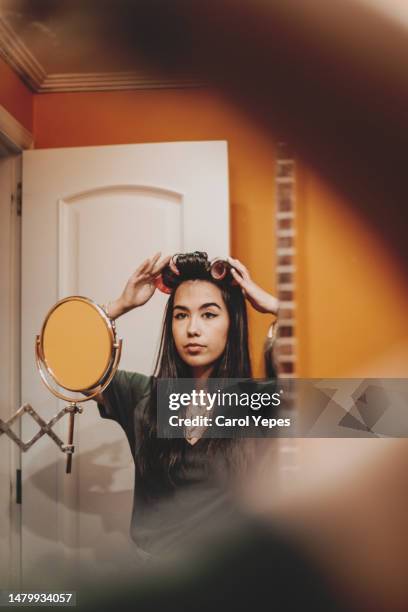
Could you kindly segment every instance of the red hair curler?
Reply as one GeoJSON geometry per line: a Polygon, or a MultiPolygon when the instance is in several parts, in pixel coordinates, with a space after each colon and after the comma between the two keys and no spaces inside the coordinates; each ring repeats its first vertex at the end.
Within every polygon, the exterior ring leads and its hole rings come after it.
{"type": "MultiPolygon", "coordinates": [[[[222,258],[218,257],[211,260],[209,270],[211,275],[214,280],[222,281],[229,273],[228,280],[232,286],[237,286],[238,284],[231,274],[230,271],[232,267],[228,261],[222,258]]],[[[162,274],[160,274],[154,279],[154,283],[157,289],[166,294],[172,294],[173,289],[164,284],[162,274]]],[[[172,255],[172,257],[168,265],[175,275],[179,276],[180,272],[177,267],[177,258],[178,254],[172,255]]]]}
{"type": "MultiPolygon", "coordinates": [[[[230,271],[232,267],[230,263],[226,260],[218,257],[213,259],[210,264],[210,273],[212,277],[216,280],[222,280],[226,277],[228,273],[231,274],[230,271]]],[[[230,275],[230,279],[231,285],[238,285],[237,281],[230,275]]]]}
{"type": "Polygon", "coordinates": [[[164,284],[161,273],[154,279],[154,283],[157,289],[158,289],[162,292],[167,294],[171,294],[172,293],[172,289],[164,284]]]}

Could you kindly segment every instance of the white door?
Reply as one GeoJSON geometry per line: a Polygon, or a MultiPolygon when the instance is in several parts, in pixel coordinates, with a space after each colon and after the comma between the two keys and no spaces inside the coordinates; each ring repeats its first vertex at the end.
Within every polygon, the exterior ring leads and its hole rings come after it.
{"type": "MultiPolygon", "coordinates": [[[[181,251],[206,250],[210,257],[229,254],[229,209],[227,143],[214,141],[95,147],[30,151],[23,154],[22,301],[22,403],[30,403],[47,422],[63,405],[43,387],[34,363],[34,341],[49,308],[60,298],[74,294],[84,295],[102,303],[117,297],[131,273],[142,260],[160,249],[165,254],[181,251]]],[[[126,550],[133,551],[133,545],[128,536],[132,503],[133,465],[125,436],[116,423],[100,419],[95,402],[84,403],[84,413],[76,417],[72,474],[65,475],[65,456],[46,434],[22,457],[22,552],[24,584],[40,584],[36,569],[42,573],[44,587],[65,568],[90,564],[109,574],[126,550]]],[[[117,323],[119,335],[125,340],[120,368],[150,374],[157,345],[166,296],[157,292],[147,305],[122,317],[117,323]]],[[[23,438],[28,441],[38,430],[38,425],[27,415],[23,422],[23,438]]],[[[67,435],[67,416],[53,428],[64,440],[67,435]]]]}

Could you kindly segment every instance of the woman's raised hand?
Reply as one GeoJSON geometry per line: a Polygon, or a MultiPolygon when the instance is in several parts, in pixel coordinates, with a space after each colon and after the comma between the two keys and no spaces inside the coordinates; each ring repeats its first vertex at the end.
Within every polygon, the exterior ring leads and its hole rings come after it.
{"type": "Polygon", "coordinates": [[[154,281],[157,276],[170,261],[171,255],[160,258],[161,253],[159,252],[153,256],[145,260],[130,277],[120,297],[116,300],[110,303],[108,308],[110,317],[114,319],[132,309],[143,305],[151,298],[156,289],[154,281]]]}
{"type": "Polygon", "coordinates": [[[231,274],[241,288],[243,294],[246,298],[256,310],[262,313],[271,313],[277,315],[279,304],[279,300],[275,297],[264,290],[251,279],[248,269],[238,260],[227,256],[228,261],[231,265],[231,274]]]}

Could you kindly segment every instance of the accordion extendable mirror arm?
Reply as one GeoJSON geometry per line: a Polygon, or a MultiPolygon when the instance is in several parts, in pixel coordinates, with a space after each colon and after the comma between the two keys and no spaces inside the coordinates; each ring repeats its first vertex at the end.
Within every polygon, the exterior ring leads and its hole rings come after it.
{"type": "Polygon", "coordinates": [[[18,445],[22,452],[27,452],[45,433],[49,436],[63,452],[68,453],[68,457],[73,454],[74,448],[72,443],[65,444],[53,430],[52,428],[65,414],[69,413],[70,415],[74,412],[82,412],[82,408],[72,404],[61,409],[51,420],[47,422],[34,410],[30,404],[24,404],[6,421],[0,420],[0,435],[5,434],[14,442],[18,445]],[[39,431],[27,442],[22,441],[11,428],[12,424],[25,414],[29,414],[36,422],[39,426],[39,431]]]}

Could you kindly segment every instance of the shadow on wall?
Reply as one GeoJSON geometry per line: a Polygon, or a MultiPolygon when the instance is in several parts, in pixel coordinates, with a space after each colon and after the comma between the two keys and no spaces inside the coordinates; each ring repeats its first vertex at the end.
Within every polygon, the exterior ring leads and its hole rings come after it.
{"type": "MultiPolygon", "coordinates": [[[[35,509],[25,513],[23,528],[44,544],[44,551],[49,547],[49,553],[35,559],[35,564],[24,571],[25,588],[30,584],[38,588],[50,588],[50,583],[66,589],[69,582],[74,589],[82,581],[86,582],[119,576],[140,563],[142,554],[130,537],[129,530],[133,499],[133,462],[126,439],[100,444],[91,450],[75,453],[73,458],[72,475],[65,474],[65,457],[62,453],[57,465],[62,478],[76,478],[75,470],[81,467],[77,493],[75,491],[75,480],[72,488],[64,498],[60,495],[57,507],[59,526],[59,541],[55,543],[55,530],[46,531],[46,522],[39,520],[35,509]]],[[[45,508],[49,499],[51,511],[55,513],[55,490],[50,487],[55,478],[55,462],[49,462],[45,468],[37,471],[23,482],[28,483],[43,495],[45,501],[40,507],[45,508]]],[[[80,431],[84,439],[92,432],[90,427],[80,431]]],[[[49,457],[49,449],[44,447],[44,451],[49,457]]]]}

